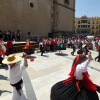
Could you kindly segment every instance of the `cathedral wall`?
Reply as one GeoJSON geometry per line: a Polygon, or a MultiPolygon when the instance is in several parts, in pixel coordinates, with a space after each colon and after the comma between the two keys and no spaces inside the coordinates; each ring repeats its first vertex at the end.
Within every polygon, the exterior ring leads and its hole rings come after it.
{"type": "Polygon", "coordinates": [[[75,4],[74,6],[74,0],[69,0],[69,4],[65,3],[64,0],[59,0],[58,3],[59,3],[58,8],[58,17],[59,21],[58,22],[58,30],[65,31],[73,31],[74,29],[74,24],[73,26],[74,20],[74,16],[75,10],[74,12],[75,9],[74,8],[75,4]],[[60,4],[61,4],[61,5],[60,6],[60,4]]]}
{"type": "MultiPolygon", "coordinates": [[[[53,26],[53,8],[53,0],[0,0],[0,30],[5,31],[6,31],[10,30],[15,32],[16,30],[20,30],[21,32],[21,36],[28,36],[28,32],[30,32],[32,36],[36,36],[34,35],[41,36],[48,36],[48,33],[52,32],[53,26]]],[[[63,5],[69,7],[69,8],[74,9],[74,0],[69,0],[69,5],[65,4],[64,1],[65,0],[58,0],[58,3],[61,4],[61,5],[58,5],[58,17],[59,21],[57,25],[57,30],[66,31],[72,31],[73,29],[74,11],[62,6],[60,6],[63,5]]]]}
{"type": "Polygon", "coordinates": [[[0,0],[0,14],[1,12],[0,17],[0,30],[5,31],[11,30],[12,31],[20,30],[23,36],[27,36],[28,32],[30,32],[32,36],[33,35],[46,36],[51,30],[51,2],[48,0],[0,0]],[[33,3],[33,7],[30,7],[30,3],[33,3]]]}

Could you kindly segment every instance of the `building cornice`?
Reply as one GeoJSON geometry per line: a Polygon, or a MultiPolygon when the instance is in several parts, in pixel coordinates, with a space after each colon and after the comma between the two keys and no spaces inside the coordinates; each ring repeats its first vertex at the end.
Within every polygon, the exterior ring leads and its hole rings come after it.
{"type": "Polygon", "coordinates": [[[64,5],[54,1],[53,3],[55,3],[61,6],[66,8],[75,12],[75,9],[73,9],[64,5]]]}

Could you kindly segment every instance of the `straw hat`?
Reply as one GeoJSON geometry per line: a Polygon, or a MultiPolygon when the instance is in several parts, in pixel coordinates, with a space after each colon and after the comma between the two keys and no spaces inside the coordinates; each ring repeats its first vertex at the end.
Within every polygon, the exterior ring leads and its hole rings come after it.
{"type": "Polygon", "coordinates": [[[10,55],[1,62],[4,64],[12,64],[20,61],[22,59],[18,56],[16,56],[12,54],[10,55]]]}

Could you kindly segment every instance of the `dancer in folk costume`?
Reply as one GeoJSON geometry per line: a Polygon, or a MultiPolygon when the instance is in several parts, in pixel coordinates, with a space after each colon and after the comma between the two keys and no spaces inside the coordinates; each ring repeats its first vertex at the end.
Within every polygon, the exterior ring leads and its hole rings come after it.
{"type": "Polygon", "coordinates": [[[88,55],[88,59],[86,61],[86,55],[82,54],[81,54],[77,56],[76,57],[73,63],[71,71],[69,74],[70,75],[68,79],[64,80],[59,82],[54,85],[53,86],[51,89],[51,100],[99,100],[99,98],[96,92],[97,90],[100,94],[100,87],[93,83],[88,75],[87,70],[88,65],[90,62],[91,58],[91,54],[89,51],[88,55]]]}
{"type": "Polygon", "coordinates": [[[2,61],[3,64],[7,64],[8,66],[9,74],[8,75],[10,76],[8,76],[10,83],[11,86],[13,87],[12,98],[11,100],[28,100],[24,94],[22,90],[23,85],[22,72],[28,67],[27,58],[26,60],[27,54],[25,53],[23,53],[24,62],[22,64],[21,62],[21,58],[18,56],[16,56],[12,54],[10,55],[2,61]]]}
{"type": "Polygon", "coordinates": [[[98,62],[100,62],[100,37],[98,42],[98,56],[97,57],[95,57],[95,61],[97,60],[98,62]],[[98,59],[98,60],[97,59],[98,59]]]}
{"type": "Polygon", "coordinates": [[[41,55],[42,57],[44,52],[45,54],[45,44],[43,39],[42,39],[39,44],[39,46],[41,53],[41,55]]]}
{"type": "Polygon", "coordinates": [[[34,49],[32,45],[31,44],[29,39],[26,40],[26,45],[24,47],[24,52],[28,54],[29,55],[33,54],[34,53],[34,49]]]}
{"type": "Polygon", "coordinates": [[[96,42],[94,38],[92,41],[92,49],[96,51],[96,42]]]}
{"type": "Polygon", "coordinates": [[[45,51],[48,52],[50,51],[50,43],[48,39],[46,42],[46,44],[45,51]]]}
{"type": "Polygon", "coordinates": [[[73,52],[72,50],[71,55],[75,55],[74,54],[76,50],[75,45],[75,40],[73,38],[71,42],[72,42],[72,46],[73,52]]]}

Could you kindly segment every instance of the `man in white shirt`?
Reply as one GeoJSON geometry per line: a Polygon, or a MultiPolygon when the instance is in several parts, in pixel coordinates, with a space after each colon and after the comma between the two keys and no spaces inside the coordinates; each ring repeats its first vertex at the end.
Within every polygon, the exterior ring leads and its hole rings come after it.
{"type": "Polygon", "coordinates": [[[27,57],[27,54],[25,53],[23,53],[24,62],[22,63],[20,62],[21,58],[18,56],[16,56],[12,54],[10,55],[1,62],[8,65],[9,72],[9,76],[8,76],[10,83],[11,86],[13,87],[12,98],[11,100],[28,100],[24,94],[23,93],[22,89],[23,85],[22,72],[26,69],[28,65],[26,57],[27,57]]]}

